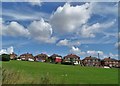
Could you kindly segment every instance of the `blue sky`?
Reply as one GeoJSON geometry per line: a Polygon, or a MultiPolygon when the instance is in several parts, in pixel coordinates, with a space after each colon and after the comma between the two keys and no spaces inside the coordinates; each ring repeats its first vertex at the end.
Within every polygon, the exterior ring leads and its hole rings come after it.
{"type": "MultiPolygon", "coordinates": [[[[3,2],[2,5],[2,17],[2,34],[0,34],[2,37],[2,48],[5,49],[12,47],[13,51],[18,54],[27,53],[25,52],[33,53],[33,55],[35,55],[41,53],[45,53],[49,55],[51,55],[55,53],[64,56],[71,53],[76,54],[83,58],[86,56],[97,56],[97,53],[100,53],[101,58],[107,57],[110,56],[113,58],[118,58],[118,51],[117,46],[118,48],[119,43],[117,43],[118,39],[118,19],[117,21],[118,15],[118,3],[112,2],[89,2],[91,3],[83,2],[85,3],[79,2],[73,2],[69,3],[63,2],[42,2],[38,3],[30,2],[3,2]]],[[[3,51],[1,49],[1,54],[3,51]]]]}

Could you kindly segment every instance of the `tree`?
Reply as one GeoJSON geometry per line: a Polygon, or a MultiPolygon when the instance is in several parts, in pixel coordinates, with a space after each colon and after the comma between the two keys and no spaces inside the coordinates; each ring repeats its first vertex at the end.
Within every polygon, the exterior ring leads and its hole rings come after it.
{"type": "Polygon", "coordinates": [[[70,58],[70,63],[71,61],[72,65],[74,65],[74,61],[73,63],[74,59],[72,58],[70,58]]]}
{"type": "Polygon", "coordinates": [[[0,57],[1,60],[4,61],[10,61],[10,55],[6,54],[2,54],[0,57]]]}

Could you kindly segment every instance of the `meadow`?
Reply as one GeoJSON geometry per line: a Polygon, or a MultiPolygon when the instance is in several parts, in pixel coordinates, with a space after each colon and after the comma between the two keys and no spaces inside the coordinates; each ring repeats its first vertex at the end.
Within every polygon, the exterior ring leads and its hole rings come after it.
{"type": "Polygon", "coordinates": [[[49,63],[35,62],[22,61],[12,60],[13,61],[6,62],[2,62],[3,81],[3,84],[118,84],[118,70],[120,70],[115,68],[107,69],[103,68],[89,67],[85,67],[78,65],[69,65],[53,64],[49,63]]]}

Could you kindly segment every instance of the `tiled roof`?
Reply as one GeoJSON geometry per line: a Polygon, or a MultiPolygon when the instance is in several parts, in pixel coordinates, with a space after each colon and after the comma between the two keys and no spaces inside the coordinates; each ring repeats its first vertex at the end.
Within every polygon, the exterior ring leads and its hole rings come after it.
{"type": "Polygon", "coordinates": [[[62,56],[55,54],[54,54],[49,57],[51,58],[62,57],[62,56]]]}
{"type": "Polygon", "coordinates": [[[42,53],[35,56],[36,57],[40,58],[38,57],[43,58],[49,57],[45,54],[42,53]]]}
{"type": "Polygon", "coordinates": [[[104,58],[103,61],[119,61],[113,58],[107,57],[109,58],[104,58]]]}
{"type": "Polygon", "coordinates": [[[99,60],[101,59],[97,59],[99,58],[88,56],[90,57],[86,57],[82,60],[99,60]]]}
{"type": "Polygon", "coordinates": [[[79,58],[80,60],[80,57],[74,54],[69,54],[63,58],[79,58]]]}
{"type": "Polygon", "coordinates": [[[19,56],[34,56],[32,54],[26,53],[21,55],[19,56]]]}

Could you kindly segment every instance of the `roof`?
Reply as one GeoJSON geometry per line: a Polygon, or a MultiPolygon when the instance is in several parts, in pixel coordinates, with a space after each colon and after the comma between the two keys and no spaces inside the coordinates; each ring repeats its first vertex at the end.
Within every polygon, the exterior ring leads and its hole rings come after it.
{"type": "Polygon", "coordinates": [[[104,58],[103,61],[119,61],[113,58],[107,57],[109,58],[104,58]]]}
{"type": "Polygon", "coordinates": [[[97,59],[99,58],[88,56],[90,57],[86,57],[82,60],[99,60],[101,59],[97,59]]]}
{"type": "Polygon", "coordinates": [[[80,60],[80,57],[74,54],[69,54],[63,58],[79,58],[80,60]]]}
{"type": "Polygon", "coordinates": [[[37,55],[34,57],[39,57],[37,58],[41,57],[44,58],[49,57],[45,54],[42,53],[37,55]]]}
{"type": "Polygon", "coordinates": [[[32,54],[26,53],[21,55],[19,56],[34,56],[32,54]]]}
{"type": "Polygon", "coordinates": [[[57,54],[54,54],[49,57],[52,58],[61,57],[61,58],[63,57],[57,54]]]}

